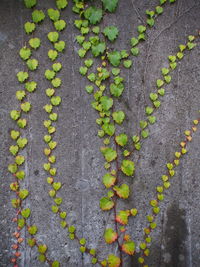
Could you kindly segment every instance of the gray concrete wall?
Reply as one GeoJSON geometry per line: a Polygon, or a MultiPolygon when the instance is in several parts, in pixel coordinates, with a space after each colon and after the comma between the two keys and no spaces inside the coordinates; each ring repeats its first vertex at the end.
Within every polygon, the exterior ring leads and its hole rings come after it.
{"type": "MultiPolygon", "coordinates": [[[[115,250],[115,246],[105,245],[102,236],[106,225],[111,222],[112,216],[109,212],[102,213],[99,208],[99,199],[105,193],[100,179],[104,173],[104,161],[99,149],[102,143],[97,136],[98,127],[95,123],[97,116],[90,106],[92,98],[86,94],[83,88],[86,83],[85,78],[81,78],[78,72],[80,60],[76,52],[79,47],[75,40],[77,33],[73,26],[74,16],[69,8],[63,13],[68,23],[67,30],[61,35],[68,45],[65,54],[60,57],[64,69],[59,75],[63,81],[63,85],[59,91],[63,101],[59,109],[59,117],[55,138],[59,143],[56,150],[58,175],[64,185],[59,194],[63,199],[64,205],[69,215],[69,221],[75,223],[79,236],[84,236],[90,244],[102,251],[100,255],[106,255],[110,252],[115,250]]],[[[183,135],[184,130],[188,128],[200,108],[200,62],[199,42],[197,48],[184,58],[178,66],[173,75],[172,83],[167,86],[162,106],[156,115],[158,120],[157,124],[151,128],[151,137],[146,140],[141,155],[134,179],[130,183],[132,194],[131,198],[123,203],[130,207],[136,206],[139,210],[139,214],[135,219],[131,220],[130,227],[134,240],[140,240],[142,233],[142,228],[146,225],[145,216],[150,209],[148,200],[155,195],[155,189],[160,177],[165,171],[165,163],[171,160],[183,135]]],[[[198,132],[189,147],[189,154],[185,156],[172,183],[172,187],[168,192],[158,219],[158,228],[153,234],[153,242],[149,259],[149,266],[156,267],[200,267],[200,214],[199,210],[200,192],[199,169],[200,151],[199,147],[200,137],[198,132]]],[[[46,117],[43,107],[48,101],[44,91],[49,85],[43,77],[44,69],[50,66],[46,48],[50,47],[46,35],[52,28],[47,19],[37,32],[42,41],[42,45],[37,54],[40,64],[39,70],[33,74],[39,85],[37,91],[28,98],[33,107],[28,117],[29,127],[24,131],[30,142],[25,151],[28,158],[27,169],[27,177],[24,183],[31,193],[25,203],[31,207],[33,215],[29,221],[39,226],[37,237],[39,241],[44,241],[48,246],[48,256],[61,260],[63,267],[90,266],[90,260],[88,256],[82,256],[78,249],[77,242],[69,240],[65,230],[61,230],[56,216],[51,213],[50,208],[52,201],[48,196],[49,187],[46,183],[46,175],[42,167],[45,157],[42,152],[44,147],[43,138],[45,132],[43,121],[46,117]]],[[[0,198],[1,202],[0,215],[0,267],[10,267],[12,233],[15,229],[15,225],[12,221],[14,210],[11,206],[10,201],[13,196],[9,189],[9,185],[12,181],[12,177],[7,171],[7,164],[13,160],[8,150],[12,142],[9,136],[9,132],[14,125],[9,116],[9,111],[18,106],[14,93],[21,88],[16,79],[16,74],[22,67],[22,62],[19,58],[18,52],[27,37],[23,31],[23,25],[30,17],[30,11],[23,7],[22,1],[10,0],[0,0],[0,127],[1,145],[0,149],[1,183],[0,198]]],[[[148,41],[141,46],[141,56],[135,60],[132,70],[124,70],[123,74],[126,78],[126,88],[119,105],[128,115],[124,128],[128,128],[129,134],[135,133],[138,123],[144,116],[145,95],[147,100],[150,92],[155,85],[155,80],[160,77],[160,69],[167,65],[167,56],[175,51],[178,45],[185,41],[187,35],[196,33],[200,25],[200,0],[177,0],[173,7],[167,5],[163,15],[159,17],[155,28],[148,33],[148,41]],[[148,66],[144,85],[142,82],[145,66],[148,66]]],[[[115,46],[120,49],[128,48],[128,39],[136,32],[136,26],[141,23],[140,18],[145,19],[144,11],[156,5],[157,1],[121,0],[117,12],[106,16],[104,20],[104,25],[116,24],[121,32],[115,46]]],[[[36,249],[31,250],[26,243],[22,245],[22,260],[19,267],[41,267],[46,265],[38,262],[36,249]]],[[[39,8],[54,7],[53,0],[40,1],[39,8]]],[[[124,267],[138,266],[137,261],[126,257],[124,267]]]]}

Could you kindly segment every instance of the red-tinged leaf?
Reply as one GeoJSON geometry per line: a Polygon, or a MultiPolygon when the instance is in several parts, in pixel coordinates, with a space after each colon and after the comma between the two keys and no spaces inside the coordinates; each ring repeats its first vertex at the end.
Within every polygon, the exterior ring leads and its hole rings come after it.
{"type": "Polygon", "coordinates": [[[120,187],[116,186],[113,188],[118,196],[121,198],[126,199],[129,197],[130,189],[129,191],[129,186],[126,184],[122,184],[120,187]]]}
{"type": "Polygon", "coordinates": [[[117,233],[111,228],[107,228],[109,229],[106,229],[104,234],[104,238],[106,242],[106,243],[110,244],[114,242],[118,237],[117,233]]]}
{"type": "Polygon", "coordinates": [[[127,225],[128,221],[128,217],[130,216],[130,211],[128,210],[124,211],[119,211],[119,212],[116,217],[116,221],[123,225],[127,225]]]}
{"type": "Polygon", "coordinates": [[[116,179],[117,178],[109,173],[108,173],[104,175],[103,178],[103,183],[107,189],[108,188],[109,188],[115,184],[116,179]]]}
{"type": "Polygon", "coordinates": [[[111,254],[109,255],[108,256],[108,266],[111,267],[119,267],[121,263],[121,262],[120,258],[112,254],[111,254]]]}
{"type": "Polygon", "coordinates": [[[103,197],[102,199],[101,197],[100,204],[100,208],[103,210],[109,210],[113,208],[114,204],[114,203],[111,199],[107,197],[103,197]]]}
{"type": "Polygon", "coordinates": [[[122,251],[123,251],[128,254],[131,255],[133,255],[135,251],[135,243],[132,241],[126,241],[122,246],[122,251]]]}

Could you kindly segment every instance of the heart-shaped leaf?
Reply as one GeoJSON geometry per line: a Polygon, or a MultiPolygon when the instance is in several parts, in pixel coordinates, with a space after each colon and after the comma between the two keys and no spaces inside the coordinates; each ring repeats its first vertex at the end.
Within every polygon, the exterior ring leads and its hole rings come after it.
{"type": "Polygon", "coordinates": [[[25,189],[23,189],[19,191],[19,196],[22,200],[26,198],[29,194],[29,191],[25,189]]]}
{"type": "Polygon", "coordinates": [[[9,172],[11,173],[15,173],[16,172],[18,168],[17,164],[9,164],[8,167],[9,172]]]}
{"type": "Polygon", "coordinates": [[[33,70],[32,71],[37,69],[39,62],[38,64],[38,60],[34,59],[28,59],[27,61],[27,65],[29,70],[33,70]]]}
{"type": "Polygon", "coordinates": [[[154,109],[151,107],[146,107],[145,110],[147,115],[151,115],[153,113],[154,109]]]}
{"type": "Polygon", "coordinates": [[[22,165],[23,164],[25,160],[24,156],[20,155],[18,155],[17,157],[16,155],[15,162],[17,165],[22,165]]]}
{"type": "Polygon", "coordinates": [[[53,183],[53,187],[57,192],[61,187],[63,185],[59,182],[55,182],[53,183]]]}
{"type": "Polygon", "coordinates": [[[52,113],[49,115],[49,119],[53,121],[56,121],[58,117],[58,114],[56,113],[52,113]]]}
{"type": "Polygon", "coordinates": [[[147,24],[151,27],[153,27],[155,23],[155,20],[152,18],[146,20],[147,24]]]}
{"type": "Polygon", "coordinates": [[[122,124],[123,120],[124,122],[125,117],[125,113],[122,111],[115,111],[117,112],[113,112],[112,115],[114,121],[119,124],[122,124]]]}
{"type": "Polygon", "coordinates": [[[140,127],[141,129],[145,129],[148,125],[148,122],[143,120],[141,120],[140,123],[140,127]]]}
{"type": "Polygon", "coordinates": [[[48,38],[50,41],[50,42],[54,43],[58,41],[59,37],[59,36],[58,32],[49,32],[48,34],[48,38]]]}
{"type": "Polygon", "coordinates": [[[84,76],[87,74],[88,68],[84,66],[81,66],[79,69],[80,74],[84,76]]]}
{"type": "Polygon", "coordinates": [[[100,208],[103,210],[109,210],[113,208],[114,204],[114,203],[111,199],[107,197],[104,197],[100,199],[100,208]]]}
{"type": "Polygon", "coordinates": [[[117,85],[113,83],[111,83],[110,87],[110,91],[112,95],[116,97],[120,97],[124,90],[124,86],[123,83],[121,83],[117,85]]]}
{"type": "Polygon", "coordinates": [[[11,130],[10,134],[12,139],[15,140],[20,136],[20,132],[19,131],[11,130]]]}
{"type": "Polygon", "coordinates": [[[102,128],[106,134],[110,135],[108,136],[113,136],[115,132],[115,128],[114,124],[105,123],[102,127],[102,128]]]}
{"type": "Polygon", "coordinates": [[[160,79],[159,78],[156,82],[158,88],[161,88],[164,83],[164,81],[160,79]]]}
{"type": "Polygon", "coordinates": [[[148,116],[148,119],[150,124],[154,124],[156,121],[156,117],[154,116],[148,116]]]}
{"type": "Polygon", "coordinates": [[[128,223],[128,218],[130,215],[130,211],[128,210],[122,211],[124,210],[120,211],[119,211],[116,217],[116,221],[123,225],[127,225],[128,223]]]}
{"type": "Polygon", "coordinates": [[[54,95],[55,91],[53,88],[50,88],[46,89],[46,94],[48,97],[52,97],[54,95]]]}
{"type": "Polygon", "coordinates": [[[34,23],[38,23],[44,20],[45,19],[45,15],[43,11],[41,10],[34,10],[32,13],[32,19],[34,23]]]}
{"type": "Polygon", "coordinates": [[[118,28],[114,26],[109,26],[103,29],[105,30],[103,32],[106,37],[111,41],[114,41],[117,37],[119,33],[118,28]]]}
{"type": "Polygon", "coordinates": [[[27,60],[31,55],[31,49],[26,47],[25,45],[23,48],[21,48],[19,53],[21,58],[24,60],[27,60]]]}
{"type": "Polygon", "coordinates": [[[54,87],[56,88],[60,87],[60,86],[62,82],[60,78],[54,78],[51,82],[54,87]]]}
{"type": "Polygon", "coordinates": [[[31,212],[31,211],[28,207],[27,209],[23,209],[21,212],[21,214],[24,218],[28,218],[30,216],[31,212]]]}
{"type": "Polygon", "coordinates": [[[33,225],[31,226],[29,226],[28,229],[29,234],[34,235],[36,234],[38,230],[37,227],[38,226],[33,225]]]}
{"type": "Polygon", "coordinates": [[[48,57],[53,61],[57,58],[58,54],[59,53],[55,50],[51,49],[48,51],[48,57]]]}
{"type": "Polygon", "coordinates": [[[52,80],[55,76],[56,75],[55,71],[47,69],[45,72],[45,76],[47,80],[52,80]]]}
{"type": "Polygon", "coordinates": [[[188,42],[187,45],[188,49],[191,50],[196,46],[196,43],[188,42]]]}
{"type": "Polygon", "coordinates": [[[105,42],[101,42],[96,45],[93,45],[92,48],[92,53],[94,57],[96,57],[103,54],[106,48],[106,46],[105,42]]]}
{"type": "Polygon", "coordinates": [[[47,247],[44,243],[43,245],[39,245],[38,248],[38,252],[42,254],[43,254],[47,251],[47,247]]]}
{"type": "Polygon", "coordinates": [[[114,186],[113,188],[116,193],[120,198],[127,199],[129,196],[130,190],[128,185],[127,184],[123,184],[120,186],[114,186]]]}
{"type": "Polygon", "coordinates": [[[25,85],[26,90],[31,93],[32,92],[34,92],[37,87],[37,83],[33,81],[29,82],[28,81],[25,85]]]}
{"type": "Polygon", "coordinates": [[[44,108],[47,113],[51,113],[53,106],[50,104],[46,104],[44,107],[44,108]]]}
{"type": "Polygon", "coordinates": [[[132,60],[125,60],[123,63],[124,67],[126,68],[130,68],[132,65],[132,60]]]}
{"type": "Polygon", "coordinates": [[[173,71],[177,66],[177,63],[175,61],[174,63],[170,63],[170,66],[173,71]]]}
{"type": "Polygon", "coordinates": [[[168,75],[164,76],[164,78],[165,82],[169,84],[171,81],[171,76],[169,75],[168,75]]]}
{"type": "Polygon", "coordinates": [[[123,243],[122,246],[122,251],[123,251],[129,255],[133,255],[135,251],[135,243],[132,241],[127,241],[123,243]]]}
{"type": "Polygon", "coordinates": [[[15,156],[18,152],[19,151],[19,147],[17,145],[13,145],[11,146],[10,146],[9,150],[11,154],[15,156]]]}
{"type": "Polygon", "coordinates": [[[25,177],[25,172],[23,171],[20,171],[16,172],[16,177],[21,180],[23,180],[25,177]]]}
{"type": "Polygon", "coordinates": [[[41,43],[40,39],[38,38],[31,38],[29,41],[29,45],[34,49],[36,49],[40,47],[41,43]]]}
{"type": "Polygon", "coordinates": [[[27,22],[24,24],[24,28],[27,34],[31,34],[35,29],[36,28],[35,23],[27,22]]]}
{"type": "Polygon", "coordinates": [[[66,8],[68,4],[68,1],[66,0],[56,0],[56,4],[57,8],[61,10],[62,9],[66,8]]]}
{"type": "Polygon", "coordinates": [[[26,111],[26,113],[30,111],[31,107],[31,104],[29,102],[25,102],[21,104],[21,108],[25,113],[26,111]]]}
{"type": "Polygon", "coordinates": [[[59,96],[53,96],[51,99],[51,104],[55,106],[56,106],[60,105],[61,101],[61,97],[59,96]]]}
{"type": "Polygon", "coordinates": [[[104,237],[105,241],[107,244],[111,244],[111,243],[115,242],[118,237],[118,234],[111,228],[107,228],[104,233],[104,237]]]}
{"type": "Polygon", "coordinates": [[[85,50],[88,51],[91,47],[91,43],[87,41],[84,41],[82,45],[85,50]]]}
{"type": "Polygon", "coordinates": [[[37,3],[37,0],[24,0],[24,5],[25,3],[26,8],[30,8],[34,7],[37,3]]]}
{"type": "Polygon", "coordinates": [[[174,63],[176,60],[176,56],[170,55],[169,54],[168,58],[170,62],[174,63]]]}
{"type": "Polygon", "coordinates": [[[21,128],[25,128],[27,124],[27,123],[26,119],[19,119],[17,122],[18,127],[21,128]]]}
{"type": "Polygon", "coordinates": [[[18,90],[20,91],[16,91],[16,98],[20,101],[22,101],[26,95],[26,92],[22,90],[18,90]]]}
{"type": "Polygon", "coordinates": [[[93,60],[92,59],[88,59],[84,61],[85,66],[89,68],[93,65],[93,60]]]}
{"type": "Polygon", "coordinates": [[[141,136],[144,138],[147,138],[149,135],[149,131],[148,130],[144,130],[141,132],[141,136]]]}
{"type": "Polygon", "coordinates": [[[146,31],[146,27],[143,25],[139,25],[137,28],[138,32],[140,33],[144,33],[146,31]]]}
{"type": "Polygon", "coordinates": [[[156,6],[156,8],[155,9],[157,14],[159,15],[163,13],[163,8],[160,6],[156,6]]]}
{"type": "Polygon", "coordinates": [[[165,89],[162,88],[158,90],[159,95],[164,96],[165,94],[165,89]]]}
{"type": "Polygon", "coordinates": [[[107,162],[110,162],[116,159],[117,155],[117,152],[111,148],[105,147],[101,147],[101,149],[100,149],[104,157],[107,162]]]}
{"type": "Polygon", "coordinates": [[[60,263],[58,261],[54,261],[52,264],[52,267],[60,267],[60,263]]]}
{"type": "Polygon", "coordinates": [[[95,24],[101,21],[103,13],[102,14],[102,10],[101,8],[97,8],[92,6],[88,8],[84,11],[84,15],[86,19],[88,19],[91,24],[95,24]]]}
{"type": "Polygon", "coordinates": [[[60,41],[54,44],[54,48],[59,52],[62,52],[65,48],[65,42],[64,41],[60,41]]]}
{"type": "Polygon", "coordinates": [[[16,120],[20,118],[20,116],[21,112],[16,110],[12,110],[10,113],[10,117],[14,120],[16,120]]]}
{"type": "Polygon", "coordinates": [[[52,67],[55,72],[59,72],[62,68],[62,64],[60,63],[54,63],[52,66],[52,67]]]}
{"type": "Polygon", "coordinates": [[[119,135],[115,137],[115,140],[118,145],[123,147],[124,146],[127,144],[128,139],[127,135],[122,133],[122,134],[119,135]]]}
{"type": "Polygon", "coordinates": [[[22,83],[27,80],[29,76],[27,72],[25,72],[21,71],[17,73],[17,75],[18,81],[22,83]]]}
{"type": "Polygon", "coordinates": [[[132,176],[134,173],[135,167],[134,162],[133,162],[129,160],[123,160],[122,162],[121,169],[124,174],[128,176],[132,176]]]}
{"type": "Polygon", "coordinates": [[[17,141],[17,145],[21,148],[23,149],[26,145],[27,145],[28,141],[26,138],[22,138],[20,137],[17,141]]]}
{"type": "Polygon", "coordinates": [[[111,187],[115,184],[116,180],[116,177],[112,175],[109,173],[108,173],[104,175],[103,178],[103,184],[104,184],[106,188],[110,188],[111,187]]]}
{"type": "Polygon", "coordinates": [[[55,21],[59,20],[60,16],[60,12],[57,10],[55,10],[51,8],[47,10],[48,15],[51,20],[55,22],[55,21]]]}
{"type": "Polygon", "coordinates": [[[48,144],[50,149],[52,150],[56,148],[57,144],[58,143],[54,141],[50,141],[49,144],[48,144]]]}
{"type": "Polygon", "coordinates": [[[103,96],[100,98],[100,102],[104,111],[108,111],[113,105],[113,99],[108,97],[109,96],[103,96]]]}
{"type": "Polygon", "coordinates": [[[59,213],[60,217],[60,218],[65,219],[67,215],[67,213],[65,212],[61,212],[59,213]]]}
{"type": "Polygon", "coordinates": [[[108,56],[107,54],[109,62],[115,67],[119,66],[121,58],[121,55],[119,51],[115,51],[108,53],[108,56]]]}
{"type": "Polygon", "coordinates": [[[33,237],[33,239],[28,239],[28,244],[30,247],[34,247],[36,243],[36,241],[33,237]]]}
{"type": "Polygon", "coordinates": [[[66,25],[66,22],[63,20],[59,20],[55,22],[54,21],[54,26],[57,31],[61,31],[65,29],[66,25]]]}
{"type": "Polygon", "coordinates": [[[86,92],[90,94],[93,93],[94,89],[94,88],[91,84],[89,87],[89,85],[85,87],[86,92]]]}
{"type": "Polygon", "coordinates": [[[114,12],[116,9],[118,4],[118,0],[102,0],[104,8],[104,9],[109,11],[110,12],[114,12]]]}

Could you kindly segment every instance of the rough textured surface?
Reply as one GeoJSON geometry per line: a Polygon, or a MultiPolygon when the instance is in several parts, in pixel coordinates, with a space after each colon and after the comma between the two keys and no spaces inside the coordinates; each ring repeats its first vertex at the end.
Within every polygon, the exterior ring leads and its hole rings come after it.
{"type": "MultiPolygon", "coordinates": [[[[76,224],[79,236],[84,236],[90,244],[102,251],[103,256],[116,249],[112,246],[105,246],[102,237],[105,226],[113,223],[111,213],[102,213],[99,208],[99,198],[105,193],[101,180],[104,170],[103,166],[104,162],[99,149],[101,142],[97,136],[98,127],[94,124],[97,116],[90,106],[91,97],[87,95],[83,89],[85,82],[85,78],[81,78],[78,70],[81,63],[77,54],[78,45],[75,41],[76,31],[73,26],[73,16],[70,7],[62,13],[68,23],[67,29],[61,36],[68,44],[65,54],[60,57],[64,67],[60,76],[64,82],[60,90],[62,98],[62,104],[59,108],[59,119],[57,123],[57,132],[55,138],[59,143],[56,153],[58,160],[57,166],[60,179],[65,185],[59,193],[63,198],[63,202],[69,215],[69,221],[76,224]]],[[[142,235],[142,229],[146,224],[145,216],[150,209],[149,201],[155,194],[155,188],[159,183],[160,176],[165,173],[165,163],[170,161],[183,135],[184,130],[191,125],[191,120],[195,118],[200,107],[200,90],[199,43],[197,48],[183,59],[174,73],[172,83],[167,86],[167,92],[163,99],[163,104],[157,115],[158,121],[156,125],[151,128],[151,137],[146,140],[143,148],[134,179],[130,182],[133,193],[126,206],[139,208],[139,214],[131,223],[130,229],[135,240],[139,240],[142,235]]],[[[60,259],[63,267],[90,266],[90,259],[79,252],[78,244],[69,240],[66,231],[61,229],[56,216],[50,212],[51,200],[48,196],[49,187],[46,183],[46,175],[41,164],[46,161],[43,152],[44,145],[43,140],[44,131],[43,122],[46,117],[43,107],[48,101],[44,91],[50,85],[43,77],[44,70],[50,65],[47,55],[47,47],[51,48],[45,35],[53,28],[47,19],[37,32],[42,40],[42,46],[36,55],[40,62],[39,71],[32,75],[39,82],[38,90],[28,98],[33,107],[31,112],[28,116],[29,126],[24,132],[30,141],[25,151],[28,161],[26,167],[27,177],[24,183],[31,193],[26,201],[26,205],[31,207],[32,215],[30,222],[39,226],[37,237],[39,241],[45,241],[49,248],[48,254],[51,258],[60,259]]],[[[162,211],[158,218],[158,228],[153,234],[153,242],[149,259],[149,266],[156,267],[200,267],[200,261],[200,231],[199,208],[200,194],[199,169],[200,151],[199,147],[200,136],[198,132],[193,142],[190,146],[189,153],[182,162],[162,205],[162,211]]],[[[163,15],[157,19],[156,27],[148,33],[148,41],[141,46],[141,57],[135,60],[132,70],[125,70],[123,74],[126,78],[126,89],[119,105],[128,115],[124,126],[130,135],[137,132],[139,120],[144,119],[144,105],[149,102],[148,95],[155,85],[155,80],[160,77],[160,69],[167,65],[167,56],[176,50],[177,45],[185,41],[187,34],[195,34],[200,24],[200,5],[199,0],[178,0],[173,6],[167,5],[163,15]]],[[[18,51],[27,39],[23,31],[23,25],[30,17],[30,11],[25,9],[21,1],[9,0],[0,0],[0,79],[1,83],[0,94],[1,149],[0,158],[2,172],[1,176],[0,211],[0,267],[10,267],[12,233],[15,229],[12,220],[14,211],[9,202],[13,196],[9,189],[9,183],[13,180],[7,171],[7,165],[13,160],[8,151],[12,142],[9,136],[9,131],[15,126],[9,116],[9,111],[17,106],[15,92],[21,88],[16,79],[16,73],[23,68],[22,63],[18,55],[18,51]]],[[[145,18],[144,14],[145,10],[155,6],[158,1],[121,0],[116,14],[105,16],[103,25],[118,25],[120,32],[119,38],[115,45],[122,50],[128,48],[128,41],[136,32],[136,26],[145,18]]],[[[23,252],[20,267],[30,267],[47,266],[37,261],[37,251],[29,249],[27,245],[23,245],[23,252]]],[[[54,6],[53,0],[40,1],[39,7],[43,9],[54,6]]],[[[124,267],[138,266],[137,262],[126,257],[124,267]]]]}

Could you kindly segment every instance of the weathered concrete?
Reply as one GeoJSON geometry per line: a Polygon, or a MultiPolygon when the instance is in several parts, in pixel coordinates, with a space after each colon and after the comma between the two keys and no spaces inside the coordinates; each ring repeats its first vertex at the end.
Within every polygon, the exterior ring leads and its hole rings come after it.
{"type": "MultiPolygon", "coordinates": [[[[96,114],[90,107],[91,98],[84,91],[85,78],[81,78],[78,72],[80,61],[77,54],[78,46],[74,41],[77,33],[73,26],[74,16],[69,9],[64,12],[64,16],[68,22],[68,28],[62,35],[63,39],[67,41],[68,45],[66,52],[60,59],[63,64],[63,70],[59,75],[63,81],[63,85],[59,91],[63,101],[59,109],[59,117],[55,138],[59,143],[56,153],[58,160],[57,166],[60,179],[65,185],[59,193],[69,214],[69,221],[76,223],[79,236],[83,235],[87,239],[88,243],[98,248],[105,255],[114,250],[114,246],[106,246],[102,240],[102,235],[106,225],[112,223],[112,217],[107,213],[102,213],[99,209],[99,199],[104,193],[104,189],[101,183],[104,162],[99,149],[101,142],[97,136],[96,114]]],[[[159,178],[165,171],[165,163],[171,160],[174,152],[183,135],[183,131],[189,126],[192,119],[196,117],[200,106],[200,90],[199,43],[197,48],[184,58],[173,75],[173,81],[167,88],[167,92],[163,99],[163,104],[157,116],[158,120],[157,124],[151,128],[151,137],[145,141],[145,145],[141,152],[139,167],[133,180],[127,179],[130,183],[133,194],[126,206],[139,208],[139,215],[131,222],[130,229],[135,240],[139,240],[142,235],[142,228],[146,225],[145,216],[150,208],[147,201],[155,195],[155,188],[159,183],[159,178]]],[[[198,132],[193,142],[190,146],[190,152],[183,160],[165,200],[162,205],[162,210],[158,222],[158,229],[153,235],[152,253],[149,259],[149,265],[153,267],[200,267],[200,231],[199,206],[200,196],[199,167],[200,151],[199,147],[200,137],[198,132]]],[[[60,229],[57,218],[50,212],[51,200],[48,196],[49,188],[46,184],[46,176],[41,164],[46,160],[42,152],[44,145],[42,138],[45,133],[42,123],[47,117],[42,107],[49,101],[45,95],[45,90],[50,85],[43,77],[44,69],[51,65],[46,54],[46,47],[50,47],[46,35],[52,28],[47,19],[37,33],[42,40],[42,48],[36,53],[40,63],[40,69],[32,76],[39,82],[38,90],[28,98],[34,107],[28,116],[29,126],[25,132],[30,142],[25,152],[29,159],[26,167],[27,177],[24,183],[29,189],[31,194],[26,201],[31,208],[33,215],[29,221],[39,226],[38,240],[46,242],[49,248],[48,255],[52,258],[60,259],[63,267],[90,266],[88,257],[83,257],[79,252],[77,243],[69,240],[65,230],[60,229]]],[[[144,117],[144,106],[148,100],[148,94],[155,85],[155,80],[160,77],[160,69],[167,64],[166,56],[175,51],[177,45],[185,41],[186,35],[195,33],[199,29],[200,17],[200,0],[178,0],[174,6],[167,6],[163,15],[159,17],[155,28],[148,35],[148,41],[141,46],[141,56],[135,60],[133,68],[123,72],[127,79],[125,91],[119,105],[128,115],[124,128],[128,129],[129,134],[136,134],[138,122],[144,117]],[[145,65],[147,69],[145,83],[142,83],[145,65]]],[[[12,159],[7,149],[12,143],[8,132],[15,126],[9,117],[9,111],[17,106],[15,91],[21,88],[16,79],[16,73],[22,69],[22,63],[17,53],[26,40],[22,24],[30,18],[30,12],[24,8],[21,1],[9,0],[0,0],[0,77],[1,85],[0,94],[1,148],[0,159],[2,172],[1,177],[1,192],[0,196],[1,204],[0,267],[10,267],[11,246],[12,240],[11,234],[15,229],[12,222],[13,212],[10,201],[13,196],[9,189],[9,183],[13,180],[7,171],[7,165],[12,159]]],[[[136,31],[136,26],[145,18],[144,11],[156,5],[157,1],[121,0],[116,14],[105,16],[104,25],[118,25],[121,34],[115,45],[121,49],[127,49],[128,41],[136,31]]],[[[23,245],[23,255],[20,267],[30,267],[47,266],[37,262],[37,251],[29,249],[27,245],[23,245]]],[[[53,0],[39,1],[40,8],[54,7],[53,0]]],[[[135,260],[131,260],[127,257],[124,267],[138,266],[135,260]]]]}

